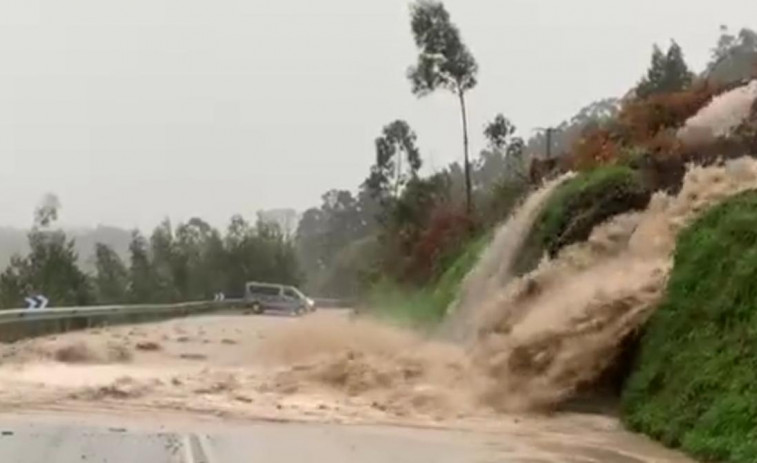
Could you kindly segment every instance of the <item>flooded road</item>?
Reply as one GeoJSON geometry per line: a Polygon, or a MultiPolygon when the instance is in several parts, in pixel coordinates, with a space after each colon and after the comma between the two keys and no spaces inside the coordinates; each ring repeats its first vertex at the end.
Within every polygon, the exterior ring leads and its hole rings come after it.
{"type": "MultiPolygon", "coordinates": [[[[378,461],[681,462],[690,460],[624,430],[613,417],[562,413],[549,416],[505,413],[471,402],[469,393],[447,389],[470,380],[456,377],[444,387],[433,389],[432,380],[449,381],[449,366],[459,367],[450,352],[433,350],[432,355],[417,353],[427,347],[403,345],[410,340],[392,332],[369,331],[357,324],[350,334],[342,329],[349,323],[346,312],[330,310],[302,318],[224,315],[189,318],[155,324],[113,327],[46,337],[3,346],[0,374],[0,423],[12,433],[0,441],[0,461],[25,439],[24,448],[42,449],[64,439],[69,453],[91,451],[95,455],[121,452],[120,441],[112,436],[91,444],[91,435],[111,435],[110,427],[123,428],[141,438],[125,438],[139,453],[140,439],[145,442],[144,452],[162,452],[155,440],[165,441],[167,434],[182,447],[199,435],[219,462],[239,461],[240,456],[261,457],[266,461],[293,461],[305,455],[337,461],[378,461]],[[419,355],[409,360],[434,359],[441,353],[445,355],[443,366],[416,364],[392,351],[384,357],[387,342],[419,355]],[[39,444],[29,444],[32,434],[39,444]]],[[[106,461],[122,461],[109,456],[106,461]]]]}

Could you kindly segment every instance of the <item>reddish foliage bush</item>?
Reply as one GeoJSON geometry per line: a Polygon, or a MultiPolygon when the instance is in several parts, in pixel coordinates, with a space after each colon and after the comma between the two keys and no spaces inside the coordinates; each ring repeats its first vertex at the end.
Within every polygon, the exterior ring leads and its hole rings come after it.
{"type": "Polygon", "coordinates": [[[405,265],[405,277],[415,282],[425,282],[438,275],[443,266],[445,258],[457,252],[461,247],[471,236],[475,228],[475,223],[465,212],[448,204],[443,204],[436,207],[432,213],[426,226],[415,239],[413,243],[405,265]]]}
{"type": "Polygon", "coordinates": [[[589,169],[597,166],[616,162],[620,159],[625,147],[640,149],[655,156],[678,157],[682,152],[682,147],[674,132],[679,127],[683,125],[687,119],[693,116],[715,96],[725,89],[705,81],[698,81],[684,91],[656,95],[643,99],[633,99],[625,102],[616,118],[604,127],[591,130],[583,135],[574,145],[570,155],[571,167],[582,170],[589,169]]]}
{"type": "Polygon", "coordinates": [[[619,135],[625,144],[645,145],[664,129],[681,127],[689,117],[694,115],[712,99],[719,92],[719,88],[705,81],[698,81],[684,91],[656,95],[640,100],[630,100],[623,106],[617,117],[619,135]]]}
{"type": "Polygon", "coordinates": [[[612,162],[620,157],[620,148],[618,143],[613,139],[613,135],[609,130],[600,128],[601,129],[595,129],[585,134],[576,141],[571,152],[570,160],[571,168],[582,170],[586,170],[594,167],[612,162]]]}

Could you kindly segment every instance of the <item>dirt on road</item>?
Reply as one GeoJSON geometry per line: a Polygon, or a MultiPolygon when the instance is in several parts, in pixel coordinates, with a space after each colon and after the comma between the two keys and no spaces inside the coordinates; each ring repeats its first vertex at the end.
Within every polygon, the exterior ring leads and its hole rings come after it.
{"type": "Polygon", "coordinates": [[[419,338],[411,333],[363,320],[350,320],[344,311],[330,310],[300,318],[269,316],[218,315],[175,320],[161,323],[103,328],[33,339],[1,347],[0,411],[46,410],[141,414],[184,412],[209,414],[229,419],[246,419],[357,424],[391,424],[404,426],[451,428],[491,434],[511,446],[509,452],[539,461],[570,455],[573,461],[688,461],[682,457],[624,430],[612,416],[565,414],[544,415],[503,413],[487,404],[480,393],[491,388],[476,372],[464,352],[456,347],[419,338]]]}

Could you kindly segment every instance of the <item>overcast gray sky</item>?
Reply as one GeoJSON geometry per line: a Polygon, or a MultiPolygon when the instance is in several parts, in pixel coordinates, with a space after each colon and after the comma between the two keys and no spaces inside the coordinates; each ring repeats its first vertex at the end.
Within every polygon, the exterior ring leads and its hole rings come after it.
{"type": "MultiPolygon", "coordinates": [[[[1,0],[0,15],[0,225],[28,226],[35,205],[46,191],[56,192],[62,201],[62,223],[70,225],[108,224],[149,229],[166,215],[180,221],[196,215],[222,226],[235,211],[252,217],[256,209],[282,207],[305,208],[318,203],[321,193],[332,187],[354,189],[366,175],[373,158],[373,140],[385,123],[403,117],[416,129],[427,168],[440,168],[461,156],[459,112],[453,97],[444,93],[418,101],[411,93],[404,71],[415,60],[406,0],[1,0]]],[[[526,136],[535,127],[558,123],[592,100],[624,93],[644,73],[654,41],[665,45],[673,37],[681,44],[691,67],[701,70],[717,37],[719,25],[756,27],[757,4],[754,0],[707,2],[696,0],[450,0],[444,1],[480,65],[479,86],[469,95],[473,153],[481,149],[481,127],[498,111],[508,115],[526,136]]]]}

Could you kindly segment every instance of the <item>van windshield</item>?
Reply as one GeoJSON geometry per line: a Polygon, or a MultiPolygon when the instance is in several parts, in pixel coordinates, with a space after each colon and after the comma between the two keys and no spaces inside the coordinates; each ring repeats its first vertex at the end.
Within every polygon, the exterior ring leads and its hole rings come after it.
{"type": "Polygon", "coordinates": [[[279,295],[281,290],[280,287],[273,286],[255,285],[248,285],[248,291],[253,294],[272,295],[279,295]]]}
{"type": "Polygon", "coordinates": [[[283,292],[285,296],[290,297],[296,299],[304,299],[304,297],[296,288],[290,287],[286,287],[283,292]]]}

